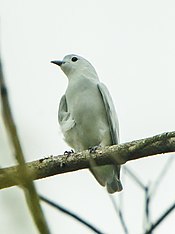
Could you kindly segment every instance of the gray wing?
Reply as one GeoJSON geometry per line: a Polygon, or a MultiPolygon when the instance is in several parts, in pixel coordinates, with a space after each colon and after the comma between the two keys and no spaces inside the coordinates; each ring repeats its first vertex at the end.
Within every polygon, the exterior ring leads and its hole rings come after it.
{"type": "Polygon", "coordinates": [[[109,125],[110,132],[111,134],[112,144],[117,144],[119,141],[119,127],[118,120],[114,105],[110,94],[108,90],[104,84],[103,83],[99,83],[97,86],[99,90],[103,100],[104,105],[106,112],[107,118],[109,125]]]}
{"type": "Polygon", "coordinates": [[[58,119],[61,129],[64,135],[68,130],[69,130],[74,127],[75,123],[75,121],[72,117],[70,112],[68,110],[67,104],[66,97],[67,96],[63,95],[60,102],[59,106],[58,115],[58,119]]]}

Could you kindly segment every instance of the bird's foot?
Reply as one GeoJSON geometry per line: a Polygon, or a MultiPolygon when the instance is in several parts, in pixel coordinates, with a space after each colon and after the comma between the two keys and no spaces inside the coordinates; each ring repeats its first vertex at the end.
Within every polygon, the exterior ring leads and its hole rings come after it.
{"type": "Polygon", "coordinates": [[[71,149],[70,151],[66,151],[65,150],[64,155],[69,156],[75,152],[71,149]]]}
{"type": "Polygon", "coordinates": [[[92,153],[96,153],[96,150],[102,147],[100,146],[102,145],[96,145],[98,146],[93,146],[88,148],[89,152],[92,153]]]}

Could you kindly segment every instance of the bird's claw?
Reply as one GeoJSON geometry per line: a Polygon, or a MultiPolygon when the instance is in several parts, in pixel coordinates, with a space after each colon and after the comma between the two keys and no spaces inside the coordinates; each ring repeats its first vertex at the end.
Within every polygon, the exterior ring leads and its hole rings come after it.
{"type": "Polygon", "coordinates": [[[71,149],[70,151],[66,151],[65,150],[64,155],[69,156],[75,152],[71,149]]]}
{"type": "Polygon", "coordinates": [[[97,146],[93,146],[88,148],[89,152],[92,153],[96,153],[96,150],[102,146],[98,145],[97,146]]]}

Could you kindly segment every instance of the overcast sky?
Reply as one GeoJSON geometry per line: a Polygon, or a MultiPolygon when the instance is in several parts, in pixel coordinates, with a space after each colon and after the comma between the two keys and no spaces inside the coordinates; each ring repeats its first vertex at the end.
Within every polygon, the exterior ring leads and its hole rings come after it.
{"type": "MultiPolygon", "coordinates": [[[[121,142],[129,141],[155,135],[163,132],[175,130],[175,113],[174,109],[175,91],[175,2],[171,0],[125,1],[111,0],[107,1],[93,0],[84,1],[80,0],[69,1],[51,0],[47,1],[35,0],[0,0],[0,44],[5,78],[8,86],[11,104],[25,154],[28,161],[38,159],[45,156],[62,154],[66,150],[70,149],[65,143],[57,122],[57,112],[59,101],[67,86],[67,79],[61,70],[49,62],[54,59],[61,59],[67,54],[73,53],[81,55],[90,61],[96,69],[101,81],[106,84],[112,96],[119,118],[121,142]]],[[[119,220],[116,215],[107,193],[95,180],[88,170],[81,171],[57,176],[35,182],[40,193],[72,210],[98,227],[103,231],[110,234],[123,233],[119,220]]],[[[17,234],[29,233],[33,234],[37,233],[27,210],[22,193],[18,188],[10,188],[0,192],[0,233],[17,234]]],[[[123,192],[114,196],[117,202],[122,202],[124,214],[128,228],[131,234],[141,234],[143,229],[144,193],[136,186],[134,182],[122,173],[123,192]]],[[[173,162],[166,176],[162,181],[151,205],[151,214],[153,222],[173,201],[175,192],[174,181],[174,174],[175,166],[173,162]]],[[[127,163],[128,167],[132,169],[143,183],[148,184],[155,180],[168,159],[174,155],[164,155],[127,163]]],[[[52,234],[62,233],[89,234],[89,230],[63,214],[59,213],[43,204],[44,209],[52,234]]],[[[0,167],[13,164],[12,156],[1,118],[0,127],[0,167]]],[[[160,227],[156,230],[154,234],[174,233],[175,227],[174,221],[175,213],[172,213],[160,227]]]]}

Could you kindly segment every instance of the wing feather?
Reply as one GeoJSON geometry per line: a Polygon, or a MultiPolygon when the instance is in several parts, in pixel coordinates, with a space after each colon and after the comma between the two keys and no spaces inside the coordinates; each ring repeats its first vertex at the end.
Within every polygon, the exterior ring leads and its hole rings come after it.
{"type": "Polygon", "coordinates": [[[69,111],[68,110],[67,104],[66,97],[67,96],[63,95],[60,102],[59,106],[58,115],[58,119],[61,129],[64,135],[68,130],[69,130],[74,127],[75,123],[75,121],[72,117],[69,111]]]}
{"type": "Polygon", "coordinates": [[[119,141],[119,125],[117,116],[113,102],[110,94],[108,90],[104,84],[103,83],[99,83],[97,86],[99,90],[102,97],[106,113],[108,122],[109,123],[109,127],[112,141],[112,144],[117,144],[119,141]]]}

